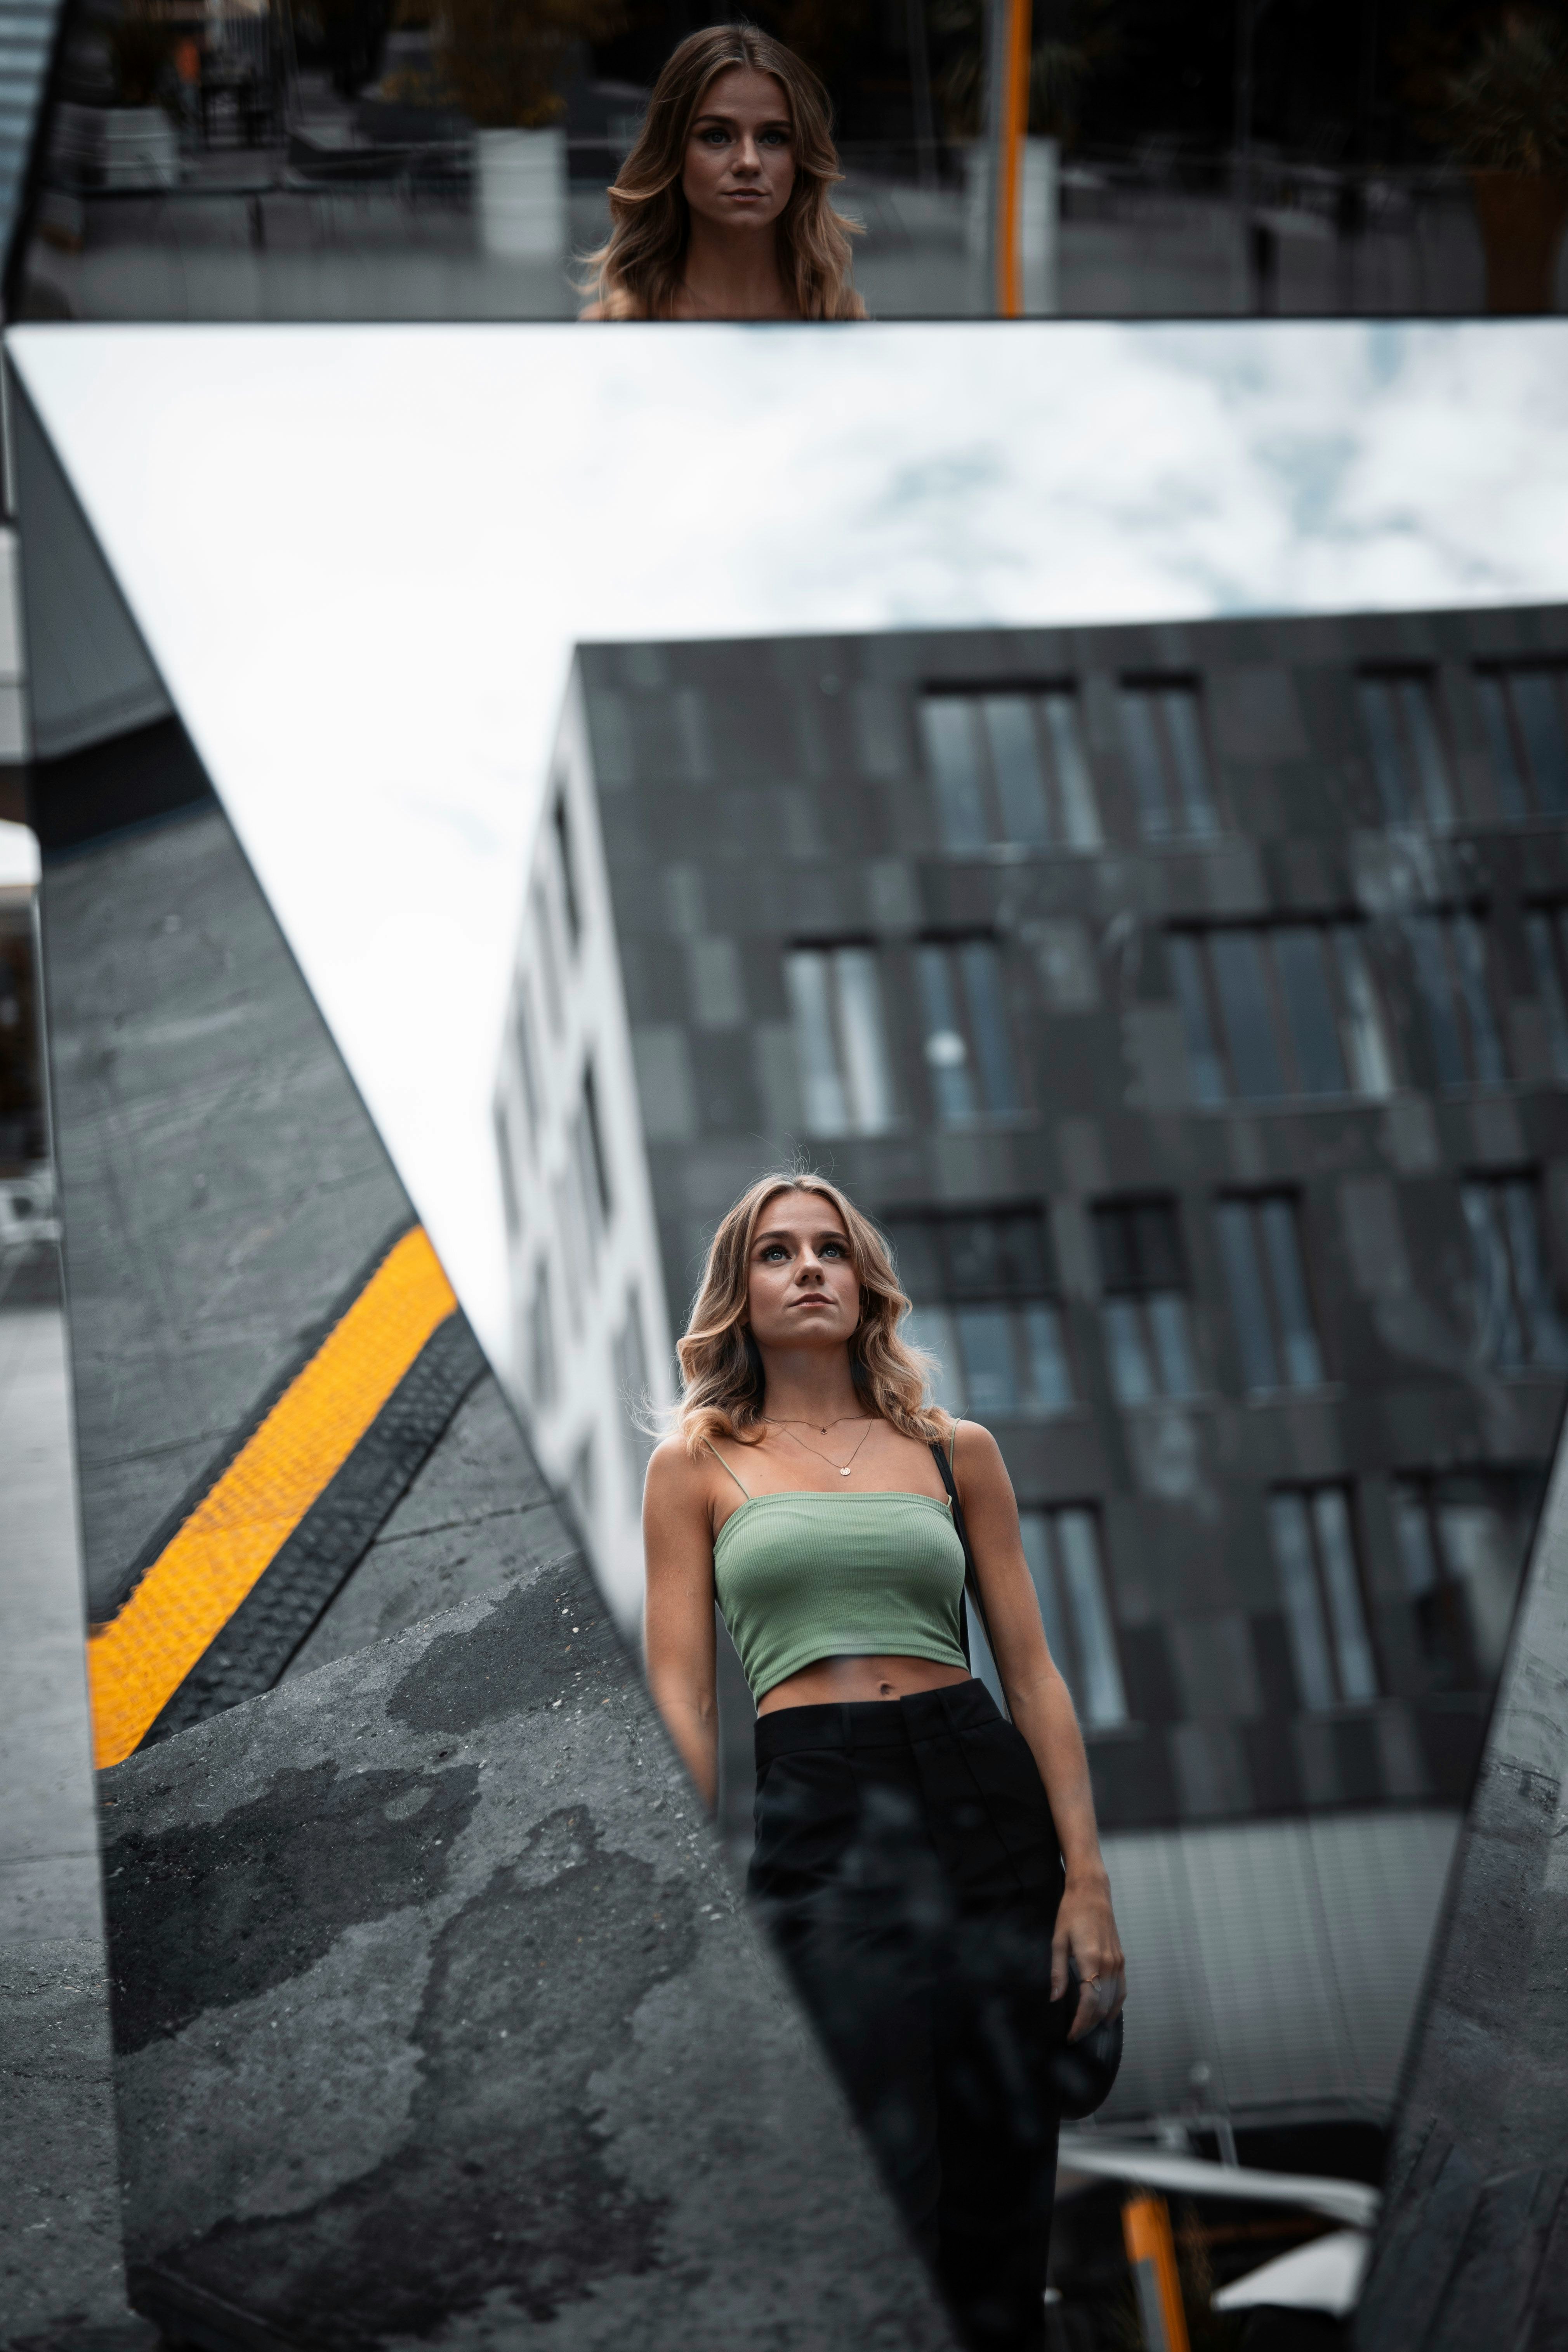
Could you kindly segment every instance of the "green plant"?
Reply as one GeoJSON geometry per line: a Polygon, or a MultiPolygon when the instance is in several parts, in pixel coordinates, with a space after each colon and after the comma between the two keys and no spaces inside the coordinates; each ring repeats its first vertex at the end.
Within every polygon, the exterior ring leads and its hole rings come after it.
{"type": "Polygon", "coordinates": [[[1568,32],[1560,18],[1541,9],[1509,8],[1484,26],[1475,48],[1464,61],[1429,77],[1426,117],[1432,132],[1472,171],[1547,173],[1568,170],[1568,32]]]}
{"type": "Polygon", "coordinates": [[[619,0],[447,0],[435,46],[436,62],[454,100],[479,128],[539,128],[558,121],[565,104],[558,86],[580,43],[607,39],[622,27],[619,0]]]}

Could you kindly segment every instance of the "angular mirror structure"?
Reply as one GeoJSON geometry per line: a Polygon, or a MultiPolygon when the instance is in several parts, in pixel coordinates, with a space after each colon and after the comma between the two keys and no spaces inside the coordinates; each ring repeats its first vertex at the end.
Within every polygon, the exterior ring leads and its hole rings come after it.
{"type": "Polygon", "coordinates": [[[797,2340],[942,2345],[947,2334],[805,2032],[749,1927],[574,1538],[496,1386],[36,419],[16,394],[37,735],[30,811],[44,853],[43,917],[56,1148],[62,1186],[130,2295],[174,2341],[204,2346],[522,2341],[547,2326],[581,2343],[722,2343],[782,2327],[797,2340]]]}
{"type": "MultiPolygon", "coordinates": [[[[1471,2166],[1476,2235],[1550,2204],[1550,2150],[1530,2144],[1528,2195],[1433,2055],[1468,1989],[1531,1655],[1550,1661],[1550,1528],[1510,1631],[1568,1388],[1568,792],[1559,330],[883,331],[858,339],[664,329],[626,345],[559,328],[269,335],[24,326],[9,338],[33,680],[55,1125],[66,1223],[132,2292],[195,2343],[603,2341],[942,2342],[942,2320],[649,1706],[637,1664],[640,1482],[706,1237],[750,1179],[796,1152],[841,1181],[887,1231],[945,1403],[994,1429],[1018,1497],[1030,1580],[1084,1728],[1133,1990],[1122,2078],[1100,2127],[1065,2143],[1054,2280],[1085,2312],[1131,2290],[1112,2179],[1207,2198],[1217,2162],[1292,2176],[1300,2210],[1365,2223],[1464,1810],[1458,1904],[1415,2072],[1366,2315],[1471,2166]]],[[[748,1846],[752,1698],[722,1652],[722,1843],[748,1846]]]]}
{"type": "MultiPolygon", "coordinates": [[[[854,231],[856,287],[877,318],[1437,314],[1550,311],[1563,293],[1563,136],[1551,97],[1565,69],[1558,10],[1447,9],[1399,0],[1373,12],[1346,4],[1137,8],[1121,0],[919,0],[877,8],[780,0],[751,13],[818,84],[834,124],[840,173],[832,199],[854,231]]],[[[376,0],[222,0],[185,16],[135,0],[71,0],[57,28],[50,117],[35,156],[5,295],[10,317],[104,320],[552,319],[574,316],[612,222],[607,190],[624,171],[647,193],[639,152],[659,79],[678,45],[713,18],[676,0],[528,0],[508,8],[376,0]]],[[[24,15],[17,81],[30,96],[53,10],[24,15]]]]}

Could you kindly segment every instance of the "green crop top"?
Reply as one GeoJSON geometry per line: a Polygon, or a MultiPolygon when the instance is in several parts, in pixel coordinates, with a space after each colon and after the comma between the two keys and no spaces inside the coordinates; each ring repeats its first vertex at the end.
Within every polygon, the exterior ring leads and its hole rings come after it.
{"type": "Polygon", "coordinates": [[[963,1551],[946,1502],[908,1492],[856,1495],[804,1491],[748,1496],[722,1526],[713,1548],[718,1602],[756,1700],[790,1675],[824,1658],[855,1655],[913,1656],[968,1670],[960,1635],[965,1569],[963,1551]]]}

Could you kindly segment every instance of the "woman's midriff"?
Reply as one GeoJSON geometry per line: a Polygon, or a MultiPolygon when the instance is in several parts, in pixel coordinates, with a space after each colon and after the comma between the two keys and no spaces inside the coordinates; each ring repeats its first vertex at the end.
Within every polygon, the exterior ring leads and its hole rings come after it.
{"type": "Polygon", "coordinates": [[[757,1706],[760,1716],[788,1707],[885,1700],[890,1701],[970,1680],[969,1670],[918,1658],[897,1656],[847,1656],[822,1660],[788,1676],[767,1692],[757,1706]]]}

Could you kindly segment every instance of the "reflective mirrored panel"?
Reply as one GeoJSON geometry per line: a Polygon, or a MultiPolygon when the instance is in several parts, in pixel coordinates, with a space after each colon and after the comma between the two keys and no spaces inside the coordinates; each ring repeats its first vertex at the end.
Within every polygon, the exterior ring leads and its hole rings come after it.
{"type": "MultiPolygon", "coordinates": [[[[710,2209],[688,2191],[731,2129],[785,2179],[788,2241],[822,2284],[824,2341],[849,2337],[835,2286],[868,2250],[889,2341],[940,2342],[942,2322],[828,2085],[775,1988],[792,1981],[907,2217],[913,2203],[857,2039],[882,1978],[768,1906],[791,1977],[771,1979],[637,1669],[643,1630],[665,1722],[686,1754],[647,1601],[640,1505],[707,1250],[731,1204],[771,1168],[816,1169],[885,1236],[931,1402],[985,1444],[1018,1508],[1015,1587],[1071,1699],[1133,1987],[1121,2070],[1097,2126],[1063,2137],[1051,2282],[1107,2343],[1144,2261],[1176,2260],[1165,2195],[1194,2200],[1174,2277],[1194,2310],[1331,2218],[1366,2234],[1436,1918],[1496,1703],[1516,1704],[1519,1601],[1568,1388],[1563,1048],[1568,837],[1552,776],[1568,668],[1556,329],[1033,328],[655,334],[628,345],[572,331],[168,335],[35,326],[12,333],[51,950],[97,1677],[117,2027],[139,2294],[199,2331],[238,2306],[291,2343],[329,2278],[348,2343],[410,2333],[418,2282],[384,2254],[386,2215],[415,2215],[442,2279],[508,2319],[549,2294],[690,2333],[686,2263],[767,2317],[779,2285],[746,2235],[753,2175],[710,2209]],[[347,1414],[331,1513],[311,1497],[228,1613],[142,1632],[233,1477],[406,1272],[395,1425],[347,1414]],[[1297,2178],[1279,2225],[1234,2237],[1235,2159],[1297,2178]],[[323,2137],[288,2088],[323,2070],[353,2117],[323,2137]],[[183,1341],[144,1283],[132,1329],[120,1262],[163,1265],[183,1341]],[[266,1924],[276,1855],[300,1894],[292,1944],[266,1924]],[[215,2135],[203,2106],[233,2047],[248,2053],[215,2135]],[[346,2055],[329,2032],[346,2002],[374,2020],[346,2055]],[[492,2084],[544,2120],[525,2147],[492,2084]],[[831,2160],[796,2197],[810,2133],[831,2160]]],[[[731,1863],[752,1856],[757,1772],[807,1705],[756,1711],[783,1676],[726,1574],[783,1495],[948,1508],[938,1492],[856,1482],[848,1445],[805,1424],[826,1467],[753,1489],[755,1456],[725,1443],[703,1559],[723,1608],[699,1773],[731,1863]]],[[[978,1712],[1017,1692],[1017,1625],[969,1620],[970,1660],[917,1696],[978,1712]]]]}
{"type": "MultiPolygon", "coordinates": [[[[70,0],[60,20],[25,18],[16,56],[19,113],[32,107],[51,32],[58,39],[52,106],[34,154],[8,284],[12,316],[86,319],[562,319],[610,294],[615,315],[919,317],[1538,312],[1556,309],[1562,289],[1564,27],[1561,10],[1247,0],[1225,9],[1109,0],[918,0],[826,7],[804,0],[755,8],[751,35],[674,0],[70,0]],[[710,269],[703,222],[731,233],[698,187],[745,131],[698,118],[730,102],[714,81],[756,70],[789,165],[779,277],[710,269]],[[658,215],[670,265],[651,267],[643,232],[600,273],[619,187],[622,227],[658,215]],[[692,39],[704,46],[695,83],[679,59],[692,39]]],[[[775,171],[752,148],[742,170],[775,171]]]]}

